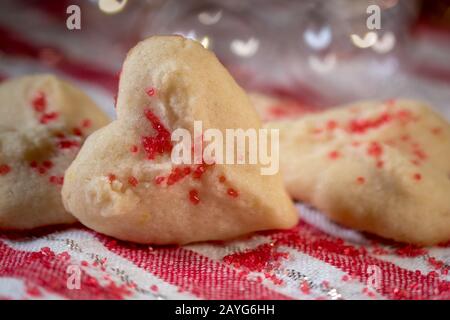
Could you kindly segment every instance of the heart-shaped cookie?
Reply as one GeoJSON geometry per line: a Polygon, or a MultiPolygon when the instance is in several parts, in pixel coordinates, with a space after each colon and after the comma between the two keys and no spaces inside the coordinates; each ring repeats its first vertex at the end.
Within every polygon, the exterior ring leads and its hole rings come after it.
{"type": "Polygon", "coordinates": [[[391,100],[384,102],[362,102],[318,114],[306,116],[296,120],[288,120],[270,123],[267,127],[280,129],[280,154],[281,166],[288,192],[295,198],[312,204],[338,222],[350,227],[369,232],[391,239],[418,244],[435,244],[450,239],[450,124],[421,102],[405,100],[391,100]]]}
{"type": "Polygon", "coordinates": [[[109,122],[108,117],[84,93],[65,82],[49,75],[25,76],[24,77],[6,81],[0,85],[0,229],[28,229],[47,225],[69,223],[77,221],[74,217],[65,211],[61,198],[61,190],[65,170],[73,160],[87,135],[109,122]]]}
{"type": "Polygon", "coordinates": [[[182,127],[193,134],[194,120],[202,122],[203,130],[216,129],[224,133],[226,129],[260,129],[262,124],[244,92],[219,62],[213,53],[205,49],[197,42],[177,36],[151,37],[140,43],[129,52],[122,69],[117,102],[117,120],[93,134],[86,142],[76,159],[67,171],[63,189],[63,197],[66,208],[88,227],[116,238],[142,243],[165,244],[180,244],[208,240],[224,240],[259,230],[289,228],[296,224],[298,215],[284,189],[280,175],[261,175],[261,164],[174,164],[171,159],[173,144],[170,133],[182,127]]]}

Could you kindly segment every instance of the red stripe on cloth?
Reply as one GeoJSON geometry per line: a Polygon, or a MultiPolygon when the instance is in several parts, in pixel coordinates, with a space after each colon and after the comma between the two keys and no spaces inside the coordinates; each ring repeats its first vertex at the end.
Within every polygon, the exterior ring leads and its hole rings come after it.
{"type": "Polygon", "coordinates": [[[212,260],[195,252],[178,247],[160,247],[149,250],[149,246],[139,246],[128,243],[116,241],[108,237],[102,235],[98,235],[99,240],[103,243],[108,250],[130,261],[139,267],[151,273],[166,282],[178,287],[182,291],[190,292],[196,296],[205,299],[218,299],[222,300],[239,299],[291,299],[291,298],[270,289],[255,281],[248,280],[245,275],[224,264],[212,260]]]}
{"type": "Polygon", "coordinates": [[[34,285],[31,296],[38,297],[40,294],[39,287],[67,298],[72,299],[123,299],[129,292],[122,287],[118,287],[111,283],[105,286],[100,285],[96,279],[84,272],[81,272],[80,285],[80,289],[68,289],[67,282],[69,275],[67,272],[69,266],[71,265],[67,258],[54,254],[50,251],[42,252],[31,252],[13,249],[0,240],[0,277],[12,277],[21,279],[34,285]]]}
{"type": "Polygon", "coordinates": [[[117,92],[118,78],[114,72],[76,60],[64,55],[59,49],[43,44],[38,45],[32,43],[24,38],[19,34],[3,26],[0,26],[0,51],[6,54],[13,56],[25,57],[30,59],[37,60],[41,63],[82,81],[86,81],[104,88],[113,93],[117,92]]]}
{"type": "Polygon", "coordinates": [[[379,293],[391,299],[417,299],[450,298],[450,282],[440,280],[437,274],[431,273],[424,275],[419,272],[408,270],[400,267],[390,262],[378,259],[368,254],[367,250],[363,247],[357,247],[346,243],[341,239],[333,237],[310,225],[304,222],[300,222],[298,226],[292,230],[283,232],[278,232],[270,235],[275,242],[275,245],[281,245],[293,248],[340,269],[362,282],[365,283],[372,279],[375,266],[379,271],[378,275],[380,287],[378,289],[379,293]]]}

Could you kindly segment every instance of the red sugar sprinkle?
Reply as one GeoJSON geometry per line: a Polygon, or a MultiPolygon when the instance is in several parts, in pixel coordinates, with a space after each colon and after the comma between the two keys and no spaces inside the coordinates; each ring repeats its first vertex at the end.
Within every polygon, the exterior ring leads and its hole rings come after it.
{"type": "Polygon", "coordinates": [[[423,150],[419,149],[415,149],[413,152],[413,154],[417,156],[418,158],[422,160],[426,160],[427,159],[427,155],[423,150]]]}
{"type": "Polygon", "coordinates": [[[376,158],[381,156],[383,152],[382,146],[377,142],[371,142],[367,150],[367,153],[371,156],[375,157],[376,158]]]}
{"type": "Polygon", "coordinates": [[[11,171],[11,167],[5,164],[1,165],[0,166],[0,176],[3,176],[7,174],[11,171]]]}
{"type": "Polygon", "coordinates": [[[167,185],[172,185],[176,183],[186,177],[190,173],[190,169],[189,171],[184,168],[178,167],[176,167],[172,169],[167,179],[167,185]]]}
{"type": "Polygon", "coordinates": [[[200,199],[198,195],[198,191],[194,189],[193,189],[189,191],[189,200],[195,205],[197,205],[200,201],[200,199]]]}
{"type": "Polygon", "coordinates": [[[82,262],[81,260],[81,265],[85,267],[86,267],[90,264],[86,261],[84,259],[82,262]]]}
{"type": "Polygon", "coordinates": [[[327,129],[328,130],[332,131],[333,130],[337,127],[337,122],[333,120],[329,120],[326,125],[327,129]]]}
{"type": "Polygon", "coordinates": [[[403,141],[409,141],[410,140],[410,136],[406,134],[404,135],[403,135],[399,138],[403,141]]]}
{"type": "Polygon", "coordinates": [[[273,269],[273,267],[277,265],[281,259],[287,259],[289,256],[289,254],[285,252],[278,252],[276,247],[270,244],[265,244],[261,245],[254,249],[248,250],[243,252],[239,252],[228,255],[223,258],[223,261],[228,264],[232,265],[238,268],[244,268],[253,271],[260,272],[273,269]]]}
{"type": "Polygon", "coordinates": [[[203,174],[206,170],[206,165],[204,164],[200,164],[194,169],[193,176],[194,179],[200,179],[203,174]]]}
{"type": "Polygon", "coordinates": [[[69,149],[75,147],[79,147],[79,143],[76,141],[66,140],[62,140],[58,143],[58,147],[61,149],[69,149]]]}
{"type": "Polygon", "coordinates": [[[35,111],[38,112],[44,112],[46,108],[47,104],[47,102],[45,94],[43,92],[39,92],[33,99],[32,101],[32,105],[35,111]]]}
{"type": "Polygon", "coordinates": [[[349,281],[349,276],[347,275],[343,275],[345,276],[342,276],[341,280],[347,282],[345,281],[349,281]]]}
{"type": "Polygon", "coordinates": [[[378,117],[374,119],[355,119],[350,121],[348,125],[348,130],[352,133],[358,134],[362,134],[366,132],[368,130],[377,128],[385,124],[391,120],[391,116],[387,113],[383,113],[378,117]]]}
{"type": "Polygon", "coordinates": [[[300,289],[304,294],[309,295],[311,292],[310,287],[307,281],[302,281],[302,283],[300,285],[300,289]]]}
{"type": "Polygon", "coordinates": [[[146,94],[151,97],[154,96],[155,92],[155,89],[152,87],[148,88],[147,87],[146,94]]]}
{"type": "Polygon", "coordinates": [[[45,113],[41,116],[40,120],[39,120],[41,124],[47,124],[51,121],[52,121],[56,120],[59,116],[60,115],[56,112],[52,112],[50,113],[45,113]]]}
{"type": "Polygon", "coordinates": [[[173,147],[171,141],[170,133],[164,126],[160,121],[151,111],[147,109],[145,113],[146,118],[150,121],[154,130],[156,130],[156,136],[152,136],[142,137],[142,144],[144,149],[147,154],[147,158],[151,160],[155,158],[156,154],[170,153],[173,147]]]}
{"type": "Polygon", "coordinates": [[[159,177],[155,177],[155,184],[159,185],[160,184],[163,182],[164,182],[165,178],[164,176],[157,176],[159,177]]]}
{"type": "Polygon", "coordinates": [[[132,176],[128,178],[128,182],[131,186],[136,187],[139,183],[137,179],[134,177],[132,176]]]}
{"type": "Polygon", "coordinates": [[[431,131],[434,135],[438,135],[442,132],[442,128],[438,127],[435,127],[431,129],[431,131]]]}
{"type": "Polygon", "coordinates": [[[417,173],[416,172],[413,176],[414,179],[418,181],[422,179],[422,178],[421,174],[417,173]]]}
{"type": "Polygon", "coordinates": [[[222,175],[222,176],[219,177],[219,181],[220,183],[224,183],[226,181],[226,177],[222,175]]]}
{"type": "Polygon", "coordinates": [[[376,165],[377,168],[382,168],[384,165],[384,161],[382,160],[377,160],[376,165]]]}
{"type": "Polygon", "coordinates": [[[340,157],[340,155],[339,151],[334,150],[334,151],[329,152],[328,155],[329,158],[334,160],[340,157]]]}
{"type": "Polygon", "coordinates": [[[116,175],[112,174],[108,174],[108,179],[110,183],[112,183],[117,179],[116,175]]]}
{"type": "Polygon", "coordinates": [[[424,249],[413,245],[406,245],[396,249],[395,252],[396,254],[402,257],[417,257],[425,254],[428,252],[424,249]]]}
{"type": "Polygon", "coordinates": [[[81,125],[83,128],[87,128],[91,127],[92,123],[90,119],[84,119],[81,124],[81,125]]]}
{"type": "Polygon", "coordinates": [[[38,167],[37,169],[38,173],[44,175],[42,174],[46,174],[47,170],[45,167],[38,167]]]}
{"type": "Polygon", "coordinates": [[[29,285],[29,283],[26,287],[26,291],[28,295],[35,297],[39,297],[43,295],[42,294],[39,288],[33,285],[29,285]]]}
{"type": "Polygon", "coordinates": [[[73,134],[77,136],[82,136],[83,134],[81,130],[82,129],[76,128],[73,129],[73,134]]]}
{"type": "Polygon", "coordinates": [[[53,167],[53,164],[50,160],[46,160],[42,163],[45,168],[49,169],[53,167]]]}
{"type": "Polygon", "coordinates": [[[51,176],[49,179],[49,182],[53,184],[59,185],[63,185],[64,181],[64,177],[51,176]]]}
{"type": "Polygon", "coordinates": [[[365,182],[365,178],[360,176],[358,178],[357,176],[356,182],[359,184],[364,184],[365,182]]]}
{"type": "Polygon", "coordinates": [[[139,149],[138,148],[136,145],[132,145],[134,146],[131,146],[130,151],[133,153],[137,153],[139,149]]]}
{"type": "Polygon", "coordinates": [[[238,192],[232,188],[230,188],[227,190],[227,194],[230,196],[235,198],[239,196],[238,192]]]}
{"type": "Polygon", "coordinates": [[[156,292],[158,291],[158,286],[156,285],[151,285],[150,290],[156,292]]]}

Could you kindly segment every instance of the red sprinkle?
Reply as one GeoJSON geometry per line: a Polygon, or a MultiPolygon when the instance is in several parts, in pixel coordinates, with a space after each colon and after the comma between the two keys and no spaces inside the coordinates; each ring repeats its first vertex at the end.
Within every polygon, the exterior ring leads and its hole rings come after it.
{"type": "Polygon", "coordinates": [[[364,184],[365,182],[365,178],[360,176],[358,178],[357,176],[356,182],[359,184],[364,184]]]}
{"type": "Polygon", "coordinates": [[[133,153],[137,153],[139,149],[138,148],[136,145],[132,145],[134,146],[131,146],[130,151],[133,153]]]}
{"type": "Polygon", "coordinates": [[[46,108],[47,104],[47,102],[45,94],[43,92],[39,92],[33,99],[32,101],[32,105],[35,111],[38,112],[44,112],[46,108]]]}
{"type": "Polygon", "coordinates": [[[416,172],[413,176],[414,179],[418,181],[422,179],[422,178],[421,174],[417,173],[416,172]]]}
{"type": "Polygon", "coordinates": [[[301,286],[300,284],[300,289],[304,294],[309,295],[311,292],[310,287],[307,281],[302,281],[301,286]]]}
{"type": "Polygon", "coordinates": [[[132,176],[128,178],[128,182],[131,186],[136,187],[139,183],[137,179],[134,177],[132,176]]]}
{"type": "Polygon", "coordinates": [[[146,90],[146,94],[151,97],[154,96],[155,93],[155,89],[152,87],[151,87],[146,90]]]}
{"type": "Polygon", "coordinates": [[[1,165],[0,166],[0,176],[3,176],[7,174],[11,171],[11,167],[5,164],[1,165]]]}
{"type": "Polygon", "coordinates": [[[333,130],[337,127],[337,122],[333,120],[329,120],[326,125],[327,129],[328,130],[332,131],[333,130]]]}
{"type": "Polygon", "coordinates": [[[163,182],[164,182],[165,178],[164,176],[157,176],[159,177],[155,177],[155,184],[159,185],[160,184],[163,182]]]}
{"type": "Polygon", "coordinates": [[[200,201],[200,199],[198,195],[198,191],[194,189],[192,189],[191,191],[190,189],[189,196],[189,200],[195,205],[197,205],[200,201]]]}
{"type": "Polygon", "coordinates": [[[340,153],[339,152],[335,150],[336,151],[331,151],[328,155],[329,158],[334,160],[339,158],[340,157],[340,153]]]}
{"type": "Polygon", "coordinates": [[[108,174],[108,179],[110,183],[112,183],[117,179],[116,175],[112,174],[108,174]]]}
{"type": "Polygon", "coordinates": [[[74,135],[79,136],[81,137],[83,134],[81,130],[81,129],[78,128],[74,128],[73,131],[74,135]]]}
{"type": "Polygon", "coordinates": [[[176,167],[174,168],[173,168],[167,179],[167,185],[172,185],[176,183],[186,177],[190,172],[190,170],[188,171],[184,169],[186,168],[176,167]]]}
{"type": "Polygon", "coordinates": [[[156,292],[158,291],[158,289],[157,285],[152,285],[150,288],[151,291],[156,292]]]}
{"type": "Polygon", "coordinates": [[[235,198],[239,196],[238,192],[232,188],[230,188],[227,190],[227,194],[230,196],[235,198]]]}
{"type": "Polygon", "coordinates": [[[367,150],[367,153],[371,156],[375,157],[376,158],[381,156],[383,152],[382,146],[377,142],[371,142],[367,150]]]}
{"type": "Polygon", "coordinates": [[[58,147],[61,149],[68,149],[80,146],[78,142],[76,141],[66,140],[62,140],[58,143],[58,147]]]}
{"type": "Polygon", "coordinates": [[[90,128],[92,124],[91,120],[89,119],[84,119],[81,124],[82,127],[85,128],[90,128]]]}
{"type": "Polygon", "coordinates": [[[348,130],[352,133],[358,134],[362,134],[366,132],[368,130],[377,128],[385,124],[391,120],[391,116],[387,113],[383,113],[378,117],[374,119],[355,119],[350,121],[348,125],[348,130]]]}
{"type": "Polygon", "coordinates": [[[53,167],[53,164],[50,160],[46,160],[42,163],[45,168],[49,169],[53,167]]]}
{"type": "Polygon", "coordinates": [[[151,160],[154,159],[157,154],[170,153],[173,147],[171,141],[170,133],[164,126],[161,122],[151,111],[147,109],[145,113],[146,118],[150,121],[154,130],[156,130],[156,136],[152,136],[142,137],[142,144],[144,149],[147,154],[147,158],[151,160]]]}
{"type": "Polygon", "coordinates": [[[237,268],[241,268],[256,272],[269,271],[278,266],[282,259],[287,259],[290,255],[286,252],[279,252],[277,247],[267,243],[261,245],[254,249],[250,249],[243,252],[239,252],[228,255],[223,258],[223,261],[228,264],[235,266],[237,268]]]}
{"type": "Polygon", "coordinates": [[[377,168],[381,168],[385,165],[384,164],[383,160],[377,160],[376,166],[377,168]]]}
{"type": "Polygon", "coordinates": [[[222,176],[219,177],[219,181],[220,183],[224,183],[226,181],[226,177],[222,175],[222,176]]]}
{"type": "Polygon", "coordinates": [[[206,165],[204,164],[200,164],[194,169],[193,176],[194,179],[200,179],[203,174],[206,170],[206,165]]]}
{"type": "Polygon", "coordinates": [[[49,182],[53,184],[59,185],[63,185],[64,181],[64,177],[51,176],[49,179],[49,182]]]}
{"type": "Polygon", "coordinates": [[[41,116],[40,121],[41,124],[47,124],[52,121],[56,120],[59,116],[60,115],[56,112],[52,112],[50,113],[45,113],[41,116]]]}

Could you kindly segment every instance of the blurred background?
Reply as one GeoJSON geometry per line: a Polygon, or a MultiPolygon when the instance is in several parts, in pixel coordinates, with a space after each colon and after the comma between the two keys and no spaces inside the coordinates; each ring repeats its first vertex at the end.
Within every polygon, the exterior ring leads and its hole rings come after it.
{"type": "Polygon", "coordinates": [[[119,70],[127,51],[138,41],[154,34],[180,34],[197,40],[214,52],[247,91],[292,101],[299,107],[311,110],[332,107],[336,105],[366,98],[386,99],[398,97],[416,98],[431,102],[450,120],[450,0],[372,0],[305,0],[301,1],[275,0],[224,1],[168,0],[1,0],[0,5],[0,80],[17,75],[40,72],[50,72],[77,82],[112,115],[119,70]],[[66,9],[74,4],[80,7],[80,29],[69,30],[66,24],[70,15],[66,9]],[[373,29],[377,11],[379,7],[380,25],[373,29]]]}

